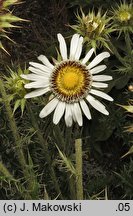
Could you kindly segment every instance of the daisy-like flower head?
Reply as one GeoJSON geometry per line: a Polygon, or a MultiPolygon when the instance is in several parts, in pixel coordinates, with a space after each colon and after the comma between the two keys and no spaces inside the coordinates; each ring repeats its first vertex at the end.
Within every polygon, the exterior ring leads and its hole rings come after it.
{"type": "Polygon", "coordinates": [[[53,97],[43,109],[40,113],[40,117],[43,118],[50,114],[50,113],[54,111],[53,120],[54,125],[58,123],[64,114],[66,124],[68,127],[72,126],[73,121],[78,122],[79,126],[83,125],[82,111],[88,119],[91,119],[91,115],[88,103],[97,110],[105,115],[109,114],[104,105],[99,101],[92,96],[95,95],[105,99],[109,101],[113,101],[112,97],[101,91],[97,89],[101,88],[105,88],[109,85],[104,82],[112,79],[112,77],[108,75],[96,75],[106,69],[106,65],[101,65],[97,66],[102,60],[109,57],[111,55],[107,52],[104,52],[98,55],[88,64],[88,62],[94,51],[93,47],[82,60],[79,60],[81,55],[82,49],[83,37],[79,36],[79,34],[74,34],[71,40],[70,49],[70,54],[68,57],[66,43],[62,35],[58,34],[59,45],[62,61],[56,63],[55,65],[51,64],[49,60],[44,55],[40,55],[38,58],[43,64],[32,62],[30,62],[29,70],[33,73],[26,75],[21,75],[22,78],[33,81],[25,85],[25,88],[30,89],[34,88],[37,89],[25,95],[25,98],[31,98],[45,94],[48,92],[52,93],[53,97]]]}

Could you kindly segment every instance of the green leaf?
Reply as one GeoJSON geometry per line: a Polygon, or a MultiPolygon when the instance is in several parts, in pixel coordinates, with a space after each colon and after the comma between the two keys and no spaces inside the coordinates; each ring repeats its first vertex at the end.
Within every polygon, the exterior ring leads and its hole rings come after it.
{"type": "Polygon", "coordinates": [[[21,101],[19,98],[18,100],[16,100],[13,111],[13,115],[17,109],[20,105],[21,101]]]}
{"type": "Polygon", "coordinates": [[[18,71],[18,75],[21,75],[23,72],[19,64],[18,70],[16,71],[18,71]]]}
{"type": "Polygon", "coordinates": [[[20,103],[22,115],[23,115],[24,109],[25,109],[26,99],[24,97],[23,100],[22,98],[20,103]]]}

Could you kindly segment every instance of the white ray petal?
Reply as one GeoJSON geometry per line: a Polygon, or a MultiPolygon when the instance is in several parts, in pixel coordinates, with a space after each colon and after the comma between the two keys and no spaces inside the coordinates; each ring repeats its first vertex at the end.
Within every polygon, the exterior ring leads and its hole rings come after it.
{"type": "Polygon", "coordinates": [[[80,37],[79,40],[76,52],[75,53],[74,59],[76,60],[80,60],[78,59],[80,58],[82,51],[83,37],[80,37]]]}
{"type": "Polygon", "coordinates": [[[56,98],[55,98],[49,102],[41,111],[39,115],[40,118],[43,118],[50,114],[56,107],[59,102],[60,101],[56,98]]]}
{"type": "Polygon", "coordinates": [[[74,34],[71,40],[70,47],[70,58],[69,56],[70,60],[73,60],[75,55],[76,50],[77,50],[79,39],[79,34],[74,34]]]}
{"type": "Polygon", "coordinates": [[[86,117],[90,120],[91,118],[91,114],[89,108],[84,100],[80,100],[80,103],[82,110],[86,117]]]}
{"type": "Polygon", "coordinates": [[[90,70],[91,75],[92,74],[96,74],[99,73],[107,68],[107,66],[105,65],[100,65],[90,70]]]}
{"type": "Polygon", "coordinates": [[[24,87],[28,89],[35,88],[44,88],[49,86],[49,81],[47,80],[43,81],[39,81],[33,82],[27,84],[26,83],[24,87]]]}
{"type": "Polygon", "coordinates": [[[112,80],[112,76],[106,75],[94,75],[92,79],[95,81],[107,81],[112,80]]]}
{"type": "Polygon", "coordinates": [[[111,97],[107,94],[101,91],[92,89],[91,88],[90,93],[96,95],[109,101],[113,101],[113,98],[111,97]]]}
{"type": "Polygon", "coordinates": [[[42,55],[41,54],[38,58],[39,61],[44,62],[42,63],[48,67],[48,68],[53,69],[54,67],[50,62],[46,56],[42,55]]]}
{"type": "Polygon", "coordinates": [[[57,34],[58,40],[59,42],[60,52],[63,60],[67,60],[67,48],[66,43],[64,38],[61,34],[57,34]]]}
{"type": "Polygon", "coordinates": [[[71,109],[72,117],[73,121],[76,122],[77,121],[75,115],[73,107],[73,104],[71,104],[69,105],[71,109]]]}
{"type": "Polygon", "coordinates": [[[27,94],[26,94],[24,98],[27,98],[25,99],[30,98],[31,98],[35,97],[40,96],[48,92],[49,90],[50,92],[50,88],[49,87],[42,89],[38,89],[31,92],[27,94]]]}
{"type": "Polygon", "coordinates": [[[29,62],[30,65],[45,72],[51,73],[52,71],[52,69],[42,64],[33,62],[29,62]]]}
{"type": "Polygon", "coordinates": [[[39,75],[43,75],[47,74],[49,77],[51,73],[47,71],[43,71],[37,68],[35,68],[30,66],[28,69],[32,72],[39,75]]]}
{"type": "Polygon", "coordinates": [[[102,53],[96,56],[93,60],[87,67],[89,69],[93,68],[95,66],[100,63],[103,59],[107,58],[111,55],[107,52],[102,52],[102,53]]]}
{"type": "Polygon", "coordinates": [[[21,74],[20,76],[24,79],[34,81],[40,81],[38,80],[42,81],[40,80],[45,80],[46,77],[46,79],[49,77],[44,74],[44,75],[28,74],[21,74]]]}
{"type": "Polygon", "coordinates": [[[83,125],[83,121],[81,109],[78,103],[74,103],[73,106],[73,110],[77,123],[78,121],[79,126],[82,126],[83,125]]]}
{"type": "Polygon", "coordinates": [[[73,120],[72,117],[71,107],[70,104],[66,104],[65,117],[66,126],[69,127],[73,126],[72,125],[73,120]]]}
{"type": "Polygon", "coordinates": [[[108,86],[108,84],[99,82],[92,82],[92,86],[98,88],[107,88],[108,86]]]}
{"type": "Polygon", "coordinates": [[[103,104],[90,95],[89,94],[86,98],[89,103],[97,110],[102,113],[106,115],[109,115],[109,112],[108,112],[103,104]]]}
{"type": "Polygon", "coordinates": [[[54,124],[58,124],[58,123],[63,115],[65,110],[65,104],[67,103],[63,102],[60,101],[56,107],[53,117],[53,122],[54,124]]]}
{"type": "Polygon", "coordinates": [[[83,64],[86,64],[91,57],[95,49],[93,47],[86,55],[82,61],[83,64]]]}

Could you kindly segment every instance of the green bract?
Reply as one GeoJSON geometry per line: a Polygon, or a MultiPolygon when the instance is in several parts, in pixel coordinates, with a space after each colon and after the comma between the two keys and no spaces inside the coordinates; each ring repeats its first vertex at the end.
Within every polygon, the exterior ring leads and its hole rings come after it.
{"type": "Polygon", "coordinates": [[[119,4],[121,5],[117,4],[117,7],[113,9],[113,22],[116,27],[116,28],[119,32],[120,35],[123,32],[127,32],[132,33],[133,31],[133,8],[132,3],[129,4],[124,1],[119,4]]]}
{"type": "Polygon", "coordinates": [[[13,99],[14,103],[13,101],[14,105],[14,109],[13,111],[14,113],[19,106],[21,108],[21,111],[22,115],[25,107],[26,99],[25,100],[24,96],[26,92],[25,87],[24,89],[24,85],[28,82],[26,81],[19,76],[23,73],[26,74],[28,73],[28,70],[25,69],[24,71],[19,67],[17,71],[12,71],[14,70],[9,69],[10,73],[10,77],[4,76],[5,81],[6,79],[5,86],[8,91],[9,96],[9,100],[12,101],[13,99]]]}
{"type": "Polygon", "coordinates": [[[77,16],[77,25],[72,25],[71,27],[77,32],[84,37],[87,42],[89,46],[90,47],[99,48],[103,46],[104,47],[109,48],[107,43],[109,39],[109,35],[113,30],[114,32],[113,26],[110,25],[111,18],[107,17],[107,13],[102,14],[101,8],[97,13],[94,11],[90,11],[86,16],[84,13],[81,8],[81,17],[78,13],[77,16]]]}

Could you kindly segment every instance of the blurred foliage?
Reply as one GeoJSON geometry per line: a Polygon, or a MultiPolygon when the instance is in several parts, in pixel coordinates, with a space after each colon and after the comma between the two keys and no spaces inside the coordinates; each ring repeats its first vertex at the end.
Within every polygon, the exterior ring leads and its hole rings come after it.
{"type": "Polygon", "coordinates": [[[4,24],[2,24],[0,39],[10,53],[10,56],[0,53],[1,62],[0,77],[3,81],[7,96],[5,102],[0,94],[0,139],[1,143],[0,148],[0,199],[72,199],[75,195],[75,154],[74,143],[75,139],[81,137],[83,141],[83,173],[84,195],[85,199],[133,199],[133,186],[132,182],[133,172],[132,152],[133,140],[132,134],[133,130],[132,121],[133,79],[132,21],[132,17],[133,7],[130,1],[119,2],[107,0],[86,0],[62,1],[52,0],[48,1],[36,0],[30,0],[26,1],[22,4],[14,5],[17,1],[6,0],[0,2],[0,17],[6,16],[5,20],[8,24],[11,37],[15,43],[8,41],[5,42],[2,35],[7,35],[4,24]],[[26,94],[24,87],[25,81],[19,76],[23,73],[28,73],[28,61],[35,61],[37,55],[44,54],[52,61],[52,57],[56,57],[55,47],[57,44],[56,34],[59,32],[65,36],[68,42],[75,30],[86,37],[84,42],[88,45],[87,50],[82,50],[85,54],[91,46],[97,47],[97,53],[107,50],[111,53],[110,59],[105,62],[107,66],[105,73],[113,76],[113,79],[106,90],[114,99],[114,103],[106,103],[110,114],[109,116],[105,116],[92,109],[92,120],[88,121],[84,116],[84,124],[83,128],[78,128],[76,124],[71,128],[66,128],[62,120],[58,126],[52,125],[52,116],[49,116],[45,119],[39,119],[39,110],[47,103],[48,97],[40,97],[27,101],[22,97],[26,94]],[[31,177],[26,181],[24,177],[21,165],[18,158],[17,151],[5,107],[6,100],[12,111],[12,117],[15,121],[19,135],[20,147],[25,157],[27,170],[31,177]],[[31,21],[19,23],[20,28],[12,28],[12,21],[18,21],[18,17],[31,21]],[[32,179],[31,188],[27,183],[32,179]],[[89,30],[87,34],[85,32],[88,27],[89,30]]]}

